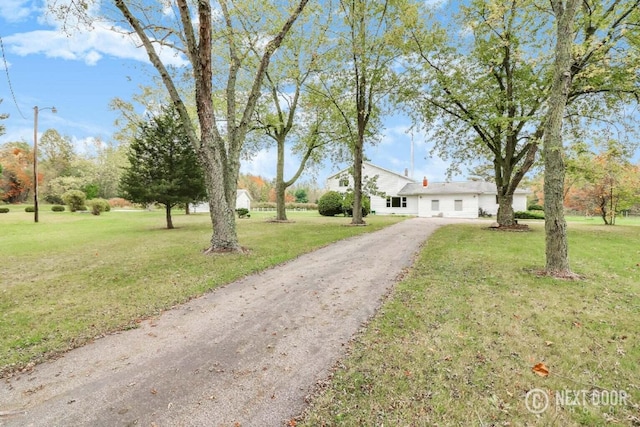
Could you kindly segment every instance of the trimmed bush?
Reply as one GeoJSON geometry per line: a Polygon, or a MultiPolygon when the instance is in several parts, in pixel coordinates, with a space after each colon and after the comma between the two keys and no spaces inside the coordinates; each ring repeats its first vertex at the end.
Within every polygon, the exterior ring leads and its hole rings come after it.
{"type": "Polygon", "coordinates": [[[543,212],[535,211],[518,211],[514,213],[514,215],[516,219],[544,219],[544,214],[543,212]]]}
{"type": "Polygon", "coordinates": [[[343,196],[339,192],[333,191],[329,191],[322,196],[319,200],[318,205],[318,210],[320,215],[327,216],[334,216],[338,214],[343,213],[342,205],[343,201],[343,196]]]}
{"type": "Polygon", "coordinates": [[[94,215],[99,215],[103,212],[110,212],[110,207],[109,202],[105,199],[99,198],[95,198],[88,201],[87,204],[91,209],[91,213],[94,215]]]}
{"type": "Polygon", "coordinates": [[[53,205],[51,208],[52,211],[55,212],[63,212],[65,211],[65,207],[61,205],[53,205]]]}
{"type": "Polygon", "coordinates": [[[238,218],[248,218],[250,217],[249,210],[245,208],[237,208],[236,211],[238,218]]]}
{"type": "Polygon", "coordinates": [[[0,207],[0,213],[7,213],[11,210],[7,207],[0,207]]]}
{"type": "MultiPolygon", "coordinates": [[[[350,191],[344,195],[344,198],[342,204],[343,211],[345,215],[349,216],[353,216],[354,193],[350,191]]],[[[361,205],[362,212],[362,216],[365,217],[370,213],[370,197],[363,195],[361,200],[362,206],[361,205]]]]}
{"type": "Polygon", "coordinates": [[[544,209],[544,207],[538,204],[531,204],[529,205],[528,206],[528,211],[543,211],[544,209]]]}
{"type": "Polygon", "coordinates": [[[86,196],[85,193],[79,190],[70,190],[63,194],[62,198],[64,202],[69,208],[72,213],[79,210],[86,210],[85,204],[86,200],[86,196]]]}
{"type": "Polygon", "coordinates": [[[35,211],[35,207],[33,206],[29,206],[25,207],[25,212],[30,213],[34,213],[35,211]]]}

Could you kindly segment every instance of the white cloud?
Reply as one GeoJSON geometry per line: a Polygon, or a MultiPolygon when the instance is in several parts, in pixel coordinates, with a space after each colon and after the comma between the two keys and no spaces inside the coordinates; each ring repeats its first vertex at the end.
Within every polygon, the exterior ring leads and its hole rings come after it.
{"type": "Polygon", "coordinates": [[[2,0],[0,3],[0,18],[6,21],[11,23],[18,22],[25,20],[31,13],[33,9],[29,7],[29,0],[2,0]]]}
{"type": "MultiPolygon", "coordinates": [[[[136,42],[137,38],[119,33],[104,25],[96,24],[92,30],[79,31],[68,36],[57,30],[41,30],[15,34],[4,38],[6,48],[17,55],[23,56],[41,54],[51,58],[60,58],[68,60],[84,61],[88,65],[96,65],[104,56],[148,62],[148,58],[144,49],[137,47],[136,42]]],[[[161,49],[159,54],[165,65],[184,66],[187,62],[182,55],[177,55],[168,49],[161,49]]]]}

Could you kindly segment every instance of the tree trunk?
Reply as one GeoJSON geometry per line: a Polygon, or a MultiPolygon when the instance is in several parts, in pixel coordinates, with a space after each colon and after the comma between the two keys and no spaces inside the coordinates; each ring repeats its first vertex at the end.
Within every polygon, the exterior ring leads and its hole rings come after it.
{"type": "Polygon", "coordinates": [[[211,239],[211,246],[204,253],[228,252],[241,251],[236,231],[235,212],[235,207],[237,188],[237,182],[239,170],[239,162],[228,158],[225,167],[221,159],[221,153],[217,150],[203,150],[199,152],[205,171],[205,181],[209,198],[210,215],[213,227],[213,231],[211,239]]]}
{"type": "Polygon", "coordinates": [[[507,194],[502,194],[499,190],[498,195],[498,202],[499,206],[497,216],[497,221],[500,226],[510,226],[515,224],[515,219],[513,208],[513,193],[507,194]]]}
{"type": "Polygon", "coordinates": [[[277,160],[276,183],[276,221],[287,221],[286,210],[286,202],[285,197],[286,185],[284,181],[284,156],[285,158],[284,136],[277,139],[277,160]]]}
{"type": "Polygon", "coordinates": [[[607,217],[608,211],[607,213],[606,200],[605,198],[601,198],[600,205],[601,216],[603,220],[605,225],[609,225],[607,217]]]}
{"type": "Polygon", "coordinates": [[[546,251],[546,261],[545,270],[546,274],[558,277],[572,277],[568,257],[567,226],[565,221],[563,204],[565,167],[563,156],[562,123],[571,84],[571,68],[572,62],[571,49],[574,37],[574,18],[579,0],[551,0],[556,20],[556,39],[554,77],[549,100],[549,106],[544,137],[544,148],[545,170],[544,183],[546,251]]]}
{"type": "Polygon", "coordinates": [[[358,142],[354,148],[354,169],[353,173],[354,183],[354,198],[351,224],[358,225],[365,224],[362,215],[362,176],[363,154],[363,135],[358,135],[358,142]]]}
{"type": "Polygon", "coordinates": [[[167,229],[174,229],[174,227],[172,221],[171,210],[171,206],[172,205],[169,204],[165,205],[165,209],[167,229]]]}

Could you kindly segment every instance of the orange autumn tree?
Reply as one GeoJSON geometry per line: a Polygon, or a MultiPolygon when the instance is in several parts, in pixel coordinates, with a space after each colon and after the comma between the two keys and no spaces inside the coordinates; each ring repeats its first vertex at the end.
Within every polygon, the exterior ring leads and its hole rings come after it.
{"type": "Polygon", "coordinates": [[[240,174],[238,181],[238,188],[248,190],[254,202],[268,202],[269,201],[270,192],[273,187],[272,183],[260,176],[249,174],[240,174]]]}
{"type": "MultiPolygon", "coordinates": [[[[12,142],[3,145],[0,149],[0,164],[2,164],[2,172],[0,175],[0,197],[4,202],[11,203],[21,203],[26,201],[31,193],[31,189],[33,185],[33,153],[29,145],[24,142],[12,142]]],[[[40,174],[38,179],[41,180],[40,174]]]]}
{"type": "Polygon", "coordinates": [[[572,186],[565,191],[565,206],[571,209],[584,212],[586,215],[595,214],[599,215],[607,225],[614,225],[618,214],[623,211],[630,209],[633,205],[640,202],[640,166],[632,164],[629,160],[630,156],[626,147],[615,141],[608,141],[605,148],[601,153],[595,154],[586,150],[579,153],[568,162],[572,186]]]}

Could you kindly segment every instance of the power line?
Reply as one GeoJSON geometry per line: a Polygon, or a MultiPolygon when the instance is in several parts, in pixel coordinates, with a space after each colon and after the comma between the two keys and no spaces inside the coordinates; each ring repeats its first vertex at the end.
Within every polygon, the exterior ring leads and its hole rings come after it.
{"type": "Polygon", "coordinates": [[[15,93],[13,89],[11,79],[10,77],[8,64],[6,58],[3,41],[0,35],[0,49],[2,54],[2,58],[4,63],[5,70],[7,77],[8,84],[14,103],[19,113],[23,119],[27,119],[22,112],[19,107],[16,98],[15,93]]]}

